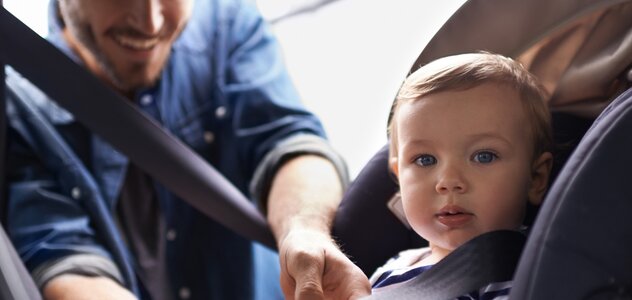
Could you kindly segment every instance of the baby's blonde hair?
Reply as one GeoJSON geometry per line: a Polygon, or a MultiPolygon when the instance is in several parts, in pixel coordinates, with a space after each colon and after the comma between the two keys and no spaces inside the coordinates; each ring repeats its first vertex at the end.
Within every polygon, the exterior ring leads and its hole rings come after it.
{"type": "Polygon", "coordinates": [[[399,107],[403,103],[418,100],[431,94],[447,91],[461,91],[476,87],[486,83],[495,83],[504,85],[517,91],[531,125],[531,132],[533,136],[533,155],[534,159],[544,152],[552,151],[553,143],[550,115],[548,108],[545,102],[546,93],[536,78],[521,65],[512,59],[501,55],[485,52],[449,56],[438,59],[423,66],[407,77],[398,94],[392,108],[388,124],[388,130],[390,139],[389,154],[391,158],[397,155],[397,129],[394,125],[399,107]]]}

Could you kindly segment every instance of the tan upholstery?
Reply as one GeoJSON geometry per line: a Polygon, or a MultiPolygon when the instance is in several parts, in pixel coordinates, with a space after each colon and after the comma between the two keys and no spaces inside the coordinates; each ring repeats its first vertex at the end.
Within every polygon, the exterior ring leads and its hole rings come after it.
{"type": "Polygon", "coordinates": [[[517,59],[542,80],[550,95],[550,105],[553,111],[562,111],[590,118],[596,117],[610,101],[630,85],[630,69],[632,65],[632,1],[594,0],[573,1],[569,0],[469,0],[441,28],[420,54],[411,71],[428,62],[441,56],[467,52],[484,50],[503,54],[517,59]]]}

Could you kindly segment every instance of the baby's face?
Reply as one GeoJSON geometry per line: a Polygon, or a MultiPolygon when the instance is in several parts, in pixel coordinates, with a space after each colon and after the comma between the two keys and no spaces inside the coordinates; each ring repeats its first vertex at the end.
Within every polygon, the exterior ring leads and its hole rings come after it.
{"type": "Polygon", "coordinates": [[[519,228],[523,219],[531,179],[532,151],[532,140],[530,126],[517,93],[511,89],[493,84],[486,84],[464,91],[449,91],[428,95],[419,100],[401,105],[397,115],[398,154],[396,159],[391,161],[391,166],[398,175],[404,208],[408,221],[416,232],[430,242],[431,246],[450,251],[477,235],[494,230],[519,228]]]}

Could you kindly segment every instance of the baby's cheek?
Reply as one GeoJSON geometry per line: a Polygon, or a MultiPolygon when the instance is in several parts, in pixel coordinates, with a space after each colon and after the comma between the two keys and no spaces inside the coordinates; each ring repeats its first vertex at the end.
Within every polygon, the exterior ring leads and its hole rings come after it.
{"type": "Polygon", "coordinates": [[[494,211],[494,215],[488,217],[487,219],[490,220],[489,230],[500,230],[504,229],[509,230],[514,230],[519,228],[522,224],[524,217],[526,206],[526,201],[520,201],[520,203],[505,203],[497,208],[500,208],[494,211]]]}

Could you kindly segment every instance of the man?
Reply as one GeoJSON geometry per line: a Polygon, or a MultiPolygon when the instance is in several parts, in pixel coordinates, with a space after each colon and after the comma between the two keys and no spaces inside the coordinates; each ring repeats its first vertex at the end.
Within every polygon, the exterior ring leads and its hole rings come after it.
{"type": "MultiPolygon", "coordinates": [[[[368,279],[338,249],[329,234],[329,227],[346,181],[344,165],[323,139],[324,133],[320,122],[302,106],[281,62],[276,43],[256,10],[247,2],[228,0],[52,0],[50,41],[101,80],[153,117],[212,164],[245,194],[250,190],[267,216],[278,243],[281,266],[281,285],[287,299],[353,298],[369,293],[368,279]]],[[[6,221],[12,240],[47,299],[169,299],[178,297],[184,299],[272,299],[275,285],[266,284],[279,265],[266,263],[269,254],[199,213],[154,181],[103,140],[89,132],[70,115],[14,72],[9,72],[8,143],[9,163],[7,172],[9,192],[6,221]]]]}

